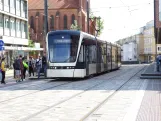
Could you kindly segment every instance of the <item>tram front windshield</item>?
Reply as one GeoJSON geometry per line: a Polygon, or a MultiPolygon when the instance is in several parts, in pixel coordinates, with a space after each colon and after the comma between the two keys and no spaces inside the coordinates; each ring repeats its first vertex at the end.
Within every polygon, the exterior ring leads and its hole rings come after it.
{"type": "Polygon", "coordinates": [[[77,35],[60,34],[56,35],[49,35],[48,37],[49,57],[50,62],[57,63],[66,63],[75,62],[76,60],[77,53],[79,40],[79,36],[77,35]]]}

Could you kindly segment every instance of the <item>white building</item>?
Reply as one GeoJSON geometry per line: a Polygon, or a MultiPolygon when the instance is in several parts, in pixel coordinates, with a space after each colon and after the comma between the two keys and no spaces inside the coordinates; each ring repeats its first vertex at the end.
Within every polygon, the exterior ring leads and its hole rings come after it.
{"type": "Polygon", "coordinates": [[[123,56],[122,54],[123,58],[122,56],[122,61],[137,61],[137,46],[136,42],[131,42],[123,44],[122,48],[123,52],[123,56]]]}
{"type": "Polygon", "coordinates": [[[6,63],[10,64],[11,58],[16,51],[23,54],[24,56],[24,51],[23,51],[28,44],[28,7],[28,1],[26,0],[0,0],[0,40],[3,40],[5,44],[5,55],[7,59],[8,62],[6,63]]]}

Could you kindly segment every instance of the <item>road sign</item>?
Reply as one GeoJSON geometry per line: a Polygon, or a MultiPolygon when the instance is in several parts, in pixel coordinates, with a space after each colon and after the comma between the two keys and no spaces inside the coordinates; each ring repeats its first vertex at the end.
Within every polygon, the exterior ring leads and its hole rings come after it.
{"type": "Polygon", "coordinates": [[[4,46],[4,44],[3,40],[0,40],[0,46],[4,46]]]}
{"type": "Polygon", "coordinates": [[[0,47],[0,51],[4,50],[5,48],[1,46],[0,47]]]}

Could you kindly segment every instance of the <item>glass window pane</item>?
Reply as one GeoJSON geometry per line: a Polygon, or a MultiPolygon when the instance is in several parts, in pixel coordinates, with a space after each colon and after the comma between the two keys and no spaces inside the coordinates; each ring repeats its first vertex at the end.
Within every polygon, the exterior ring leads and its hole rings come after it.
{"type": "Polygon", "coordinates": [[[3,17],[1,13],[0,16],[0,27],[3,27],[3,17]]]}
{"type": "Polygon", "coordinates": [[[20,10],[20,0],[16,0],[16,9],[19,10],[20,10]]]}
{"type": "Polygon", "coordinates": [[[10,20],[10,26],[12,27],[9,27],[13,30],[15,30],[15,21],[12,17],[10,20]]]}
{"type": "Polygon", "coordinates": [[[15,0],[10,0],[10,6],[11,8],[15,8],[15,0]]]}
{"type": "Polygon", "coordinates": [[[5,21],[4,25],[5,23],[5,28],[8,28],[9,30],[9,17],[6,17],[5,15],[4,21],[5,21]]]}

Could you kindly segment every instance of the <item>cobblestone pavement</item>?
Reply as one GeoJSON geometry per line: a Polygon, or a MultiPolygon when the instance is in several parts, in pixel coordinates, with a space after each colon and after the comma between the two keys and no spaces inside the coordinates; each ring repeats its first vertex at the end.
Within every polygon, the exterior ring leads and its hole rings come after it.
{"type": "Polygon", "coordinates": [[[23,121],[27,120],[32,121],[84,121],[82,120],[89,121],[133,121],[137,120],[141,111],[140,104],[142,108],[142,101],[144,94],[146,88],[149,83],[149,80],[143,80],[139,79],[140,73],[145,66],[143,65],[130,65],[128,66],[124,66],[119,70],[98,76],[88,79],[81,80],[77,81],[66,80],[62,81],[52,80],[54,81],[47,81],[42,80],[34,81],[27,81],[24,83],[17,84],[10,86],[0,87],[0,121],[23,121]]]}

